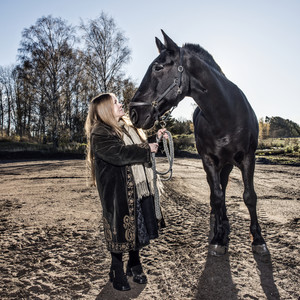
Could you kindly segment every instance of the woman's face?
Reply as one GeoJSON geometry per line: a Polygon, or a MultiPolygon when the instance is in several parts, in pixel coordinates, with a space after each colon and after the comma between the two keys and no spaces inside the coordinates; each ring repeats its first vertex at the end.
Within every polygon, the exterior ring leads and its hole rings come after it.
{"type": "Polygon", "coordinates": [[[113,114],[115,118],[116,118],[118,122],[122,116],[123,117],[125,113],[124,114],[123,105],[117,101],[119,100],[114,96],[113,97],[113,114]]]}

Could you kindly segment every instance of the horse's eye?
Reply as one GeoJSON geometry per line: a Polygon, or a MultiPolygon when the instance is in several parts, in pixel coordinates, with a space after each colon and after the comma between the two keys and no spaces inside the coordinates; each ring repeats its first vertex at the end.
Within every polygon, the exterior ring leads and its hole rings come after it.
{"type": "Polygon", "coordinates": [[[157,72],[158,71],[159,71],[165,67],[161,64],[154,64],[153,66],[153,70],[157,72]]]}

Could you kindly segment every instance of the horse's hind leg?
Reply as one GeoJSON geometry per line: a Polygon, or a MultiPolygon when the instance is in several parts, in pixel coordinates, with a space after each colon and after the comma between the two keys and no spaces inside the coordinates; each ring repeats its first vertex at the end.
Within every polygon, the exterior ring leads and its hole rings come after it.
{"type": "Polygon", "coordinates": [[[261,229],[259,223],[258,223],[256,207],[257,201],[257,196],[254,189],[253,179],[254,175],[255,163],[255,158],[254,154],[252,155],[247,155],[241,163],[240,169],[241,168],[244,185],[244,189],[243,198],[246,205],[249,211],[251,220],[250,229],[253,239],[252,244],[252,248],[253,252],[260,254],[267,254],[269,253],[265,242],[261,234],[261,229]]]}

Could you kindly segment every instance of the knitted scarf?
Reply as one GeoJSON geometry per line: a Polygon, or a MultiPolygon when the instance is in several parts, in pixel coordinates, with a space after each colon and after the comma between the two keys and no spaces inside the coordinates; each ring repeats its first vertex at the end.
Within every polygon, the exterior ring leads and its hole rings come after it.
{"type": "MultiPolygon", "coordinates": [[[[151,195],[154,195],[153,176],[153,172],[151,168],[147,168],[142,164],[135,164],[130,166],[131,167],[136,187],[138,199],[151,195]]],[[[125,145],[140,144],[144,142],[136,130],[129,122],[131,122],[124,118],[120,121],[120,125],[125,129],[126,133],[123,134],[123,140],[125,145]]]]}

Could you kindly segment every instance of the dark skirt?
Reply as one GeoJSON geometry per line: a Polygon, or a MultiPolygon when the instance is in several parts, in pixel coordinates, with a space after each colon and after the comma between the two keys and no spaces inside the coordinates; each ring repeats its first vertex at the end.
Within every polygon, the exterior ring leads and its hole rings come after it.
{"type": "Polygon", "coordinates": [[[142,199],[138,199],[136,205],[136,221],[137,235],[136,233],[137,239],[136,244],[138,250],[144,246],[148,245],[151,239],[154,239],[158,237],[158,230],[159,228],[155,213],[154,198],[152,195],[147,197],[143,197],[142,199]]]}

